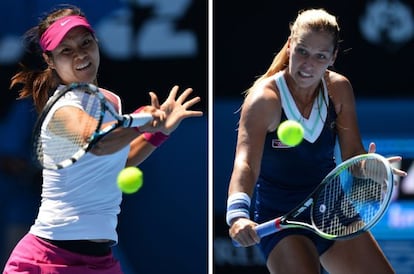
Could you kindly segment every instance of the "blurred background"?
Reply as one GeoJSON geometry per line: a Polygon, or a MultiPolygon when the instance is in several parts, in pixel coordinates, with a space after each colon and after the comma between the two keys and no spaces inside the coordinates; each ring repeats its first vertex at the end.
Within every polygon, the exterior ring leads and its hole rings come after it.
{"type": "Polygon", "coordinates": [[[341,51],[335,63],[335,70],[346,75],[352,83],[356,97],[360,128],[366,148],[371,140],[377,143],[377,152],[387,155],[403,155],[402,168],[408,172],[408,177],[403,178],[395,192],[394,198],[388,213],[372,231],[393,265],[397,273],[414,273],[414,124],[412,120],[414,116],[414,87],[412,83],[414,72],[414,5],[412,0],[369,0],[331,1],[327,0],[309,1],[275,1],[261,0],[253,1],[216,0],[214,4],[214,53],[213,80],[214,102],[213,136],[214,236],[214,273],[221,274],[268,273],[260,253],[256,248],[234,248],[228,236],[228,228],[225,222],[225,212],[228,184],[232,170],[235,148],[237,124],[239,116],[238,110],[243,100],[242,92],[249,88],[256,78],[265,72],[275,55],[282,47],[290,33],[289,23],[294,21],[299,10],[312,7],[317,8],[324,8],[338,17],[342,35],[341,51]]]}
{"type": "Polygon", "coordinates": [[[19,61],[25,56],[20,39],[25,31],[38,24],[38,19],[59,4],[74,4],[84,11],[97,34],[101,49],[101,63],[98,79],[100,86],[113,90],[121,96],[125,112],[130,112],[142,105],[150,104],[149,91],[155,91],[162,103],[174,84],[180,85],[180,92],[189,87],[194,89],[193,96],[200,96],[202,100],[193,109],[204,110],[204,117],[185,120],[167,142],[140,166],[144,173],[144,187],[134,195],[125,195],[119,220],[119,244],[115,250],[126,273],[178,273],[182,274],[207,273],[207,212],[208,208],[207,143],[207,108],[208,96],[207,63],[207,0],[92,0],[88,1],[80,0],[4,0],[0,5],[3,11],[0,27],[0,137],[0,249],[1,269],[11,249],[34,221],[40,199],[40,187],[41,179],[38,171],[30,163],[30,143],[31,131],[36,115],[29,101],[16,101],[17,92],[8,90],[10,79],[17,70],[19,61]]]}
{"type": "Polygon", "coordinates": [[[30,134],[36,115],[28,101],[15,102],[16,92],[8,89],[10,77],[17,71],[19,61],[24,55],[20,39],[22,34],[37,23],[40,16],[60,3],[70,3],[81,7],[90,20],[100,41],[101,53],[100,85],[116,92],[122,96],[125,112],[133,110],[138,106],[149,103],[148,92],[154,90],[162,101],[174,84],[194,88],[194,95],[201,95],[202,101],[197,107],[205,112],[204,117],[185,121],[169,140],[140,166],[144,173],[144,187],[136,194],[125,196],[119,218],[119,244],[115,251],[127,273],[169,273],[192,274],[207,273],[208,245],[208,229],[213,229],[214,273],[267,273],[260,253],[254,248],[234,248],[229,240],[224,219],[227,189],[233,162],[238,116],[237,111],[243,99],[241,93],[251,85],[256,77],[265,72],[275,54],[282,47],[289,33],[288,24],[295,19],[298,10],[310,7],[323,7],[338,16],[342,32],[342,49],[334,68],[351,79],[355,91],[360,126],[365,145],[374,140],[377,144],[378,152],[387,155],[399,154],[404,157],[402,168],[409,172],[409,176],[401,180],[389,212],[373,231],[398,273],[413,273],[414,265],[414,183],[413,175],[414,143],[414,89],[412,83],[414,52],[414,5],[411,0],[291,1],[286,2],[263,0],[254,1],[174,0],[92,0],[88,1],[24,0],[4,0],[0,5],[3,11],[0,27],[0,139],[0,223],[0,257],[3,263],[11,247],[33,222],[40,198],[40,172],[30,165],[30,134]],[[207,55],[208,1],[213,1],[213,94],[208,94],[207,55]],[[213,110],[213,174],[209,181],[208,175],[207,116],[213,110]],[[213,224],[208,224],[208,181],[213,183],[213,224]],[[213,96],[213,108],[207,109],[208,95],[213,96]]]}

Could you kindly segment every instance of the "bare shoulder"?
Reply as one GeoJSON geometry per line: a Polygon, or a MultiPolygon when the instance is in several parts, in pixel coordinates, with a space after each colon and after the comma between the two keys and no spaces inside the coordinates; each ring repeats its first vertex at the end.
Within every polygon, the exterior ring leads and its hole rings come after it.
{"type": "Polygon", "coordinates": [[[349,100],[353,100],[354,96],[354,93],[352,85],[349,79],[345,76],[339,73],[332,71],[328,70],[325,75],[325,78],[330,98],[335,102],[333,103],[341,103],[345,102],[349,100]]]}
{"type": "Polygon", "coordinates": [[[335,90],[339,89],[340,90],[346,89],[344,90],[351,89],[352,91],[352,86],[348,78],[342,74],[329,70],[328,70],[325,75],[325,78],[328,88],[330,87],[331,89],[335,90]]]}
{"type": "Polygon", "coordinates": [[[262,108],[267,106],[270,107],[275,107],[279,101],[279,93],[275,84],[271,79],[265,79],[257,84],[249,90],[248,95],[246,93],[245,104],[252,105],[262,108]]]}
{"type": "Polygon", "coordinates": [[[267,78],[262,81],[249,90],[248,94],[247,94],[243,104],[242,113],[251,117],[259,117],[260,115],[262,121],[269,127],[273,127],[273,125],[277,120],[280,115],[281,111],[281,104],[279,94],[275,82],[272,78],[267,78]]]}

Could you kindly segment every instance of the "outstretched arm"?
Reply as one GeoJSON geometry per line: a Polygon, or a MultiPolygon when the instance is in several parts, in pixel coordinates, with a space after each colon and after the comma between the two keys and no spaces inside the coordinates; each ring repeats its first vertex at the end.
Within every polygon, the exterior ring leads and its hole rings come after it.
{"type": "Polygon", "coordinates": [[[155,120],[151,125],[139,129],[146,132],[133,140],[131,143],[131,147],[126,166],[134,165],[138,165],[144,161],[162,142],[167,139],[170,134],[177,129],[180,124],[184,119],[192,117],[199,117],[203,115],[203,111],[188,110],[194,105],[200,101],[200,97],[196,97],[187,100],[188,96],[194,91],[190,88],[185,89],[177,98],[179,87],[175,85],[171,90],[166,100],[160,105],[157,95],[153,92],[150,92],[151,102],[152,107],[159,109],[165,113],[164,119],[160,120],[155,120]]]}
{"type": "Polygon", "coordinates": [[[165,112],[166,116],[164,122],[154,125],[159,131],[167,135],[171,134],[180,124],[182,120],[192,117],[199,117],[203,115],[203,112],[201,111],[190,110],[190,108],[201,100],[198,96],[188,100],[187,99],[193,91],[191,88],[187,88],[176,99],[179,88],[178,86],[174,86],[171,90],[168,97],[160,106],[159,101],[157,96],[154,92],[150,92],[152,106],[156,108],[160,109],[165,112]]]}

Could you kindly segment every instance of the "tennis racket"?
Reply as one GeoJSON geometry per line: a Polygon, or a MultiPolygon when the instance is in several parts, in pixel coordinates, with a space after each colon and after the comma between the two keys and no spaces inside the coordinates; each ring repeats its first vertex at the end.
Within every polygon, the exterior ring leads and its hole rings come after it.
{"type": "MultiPolygon", "coordinates": [[[[327,175],[316,189],[299,205],[287,214],[256,226],[255,230],[260,238],[285,229],[294,228],[301,228],[310,230],[324,238],[336,240],[354,237],[371,228],[381,219],[389,205],[394,185],[392,169],[388,161],[383,156],[373,153],[369,153],[353,157],[341,163],[327,175]],[[310,219],[309,223],[298,221],[297,217],[309,208],[310,219]]],[[[237,242],[233,241],[236,246],[240,246],[237,242]]]]}
{"type": "Polygon", "coordinates": [[[75,163],[99,141],[103,137],[119,127],[136,127],[144,125],[153,119],[152,115],[145,113],[137,113],[121,115],[117,111],[106,99],[103,93],[99,91],[99,88],[89,83],[72,83],[59,90],[52,96],[39,116],[34,128],[32,141],[33,145],[33,153],[35,160],[42,168],[55,170],[65,168],[75,163]],[[109,113],[115,122],[106,127],[102,128],[107,113],[109,113]]]}

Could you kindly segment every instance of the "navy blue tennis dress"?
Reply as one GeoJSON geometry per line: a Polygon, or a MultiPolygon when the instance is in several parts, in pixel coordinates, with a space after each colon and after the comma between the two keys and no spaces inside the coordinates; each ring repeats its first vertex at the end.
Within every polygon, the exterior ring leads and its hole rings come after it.
{"type": "MultiPolygon", "coordinates": [[[[278,140],[276,131],[267,134],[265,142],[260,174],[256,186],[254,209],[254,221],[260,223],[285,214],[302,202],[310,193],[335,166],[334,154],[336,135],[336,128],[335,124],[336,116],[333,103],[329,98],[325,82],[322,80],[323,88],[315,99],[310,116],[306,120],[300,113],[289,91],[282,72],[275,74],[275,80],[280,93],[282,108],[281,122],[287,119],[295,120],[301,123],[305,130],[304,139],[297,147],[290,147],[283,144],[278,140]]],[[[264,237],[259,245],[266,259],[271,251],[280,240],[287,235],[296,234],[306,235],[314,242],[320,255],[333,244],[333,241],[324,239],[312,232],[302,229],[288,229],[283,231],[264,237]]],[[[309,219],[309,210],[298,216],[303,220],[309,219]]]]}

